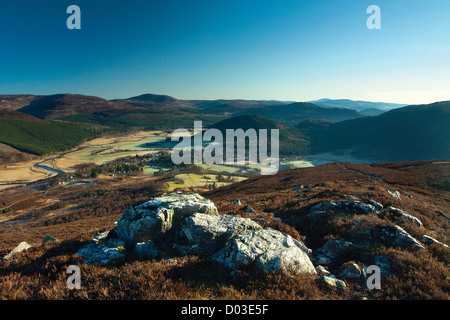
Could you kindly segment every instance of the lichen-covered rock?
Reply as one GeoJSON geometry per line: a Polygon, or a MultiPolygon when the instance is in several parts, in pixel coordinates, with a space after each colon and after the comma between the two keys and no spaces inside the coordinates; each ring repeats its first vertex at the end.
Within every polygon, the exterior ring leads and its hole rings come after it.
{"type": "Polygon", "coordinates": [[[319,282],[321,282],[325,283],[330,286],[340,288],[345,288],[346,286],[345,282],[343,281],[330,276],[321,276],[323,277],[319,278],[319,282]]]}
{"type": "Polygon", "coordinates": [[[244,212],[245,211],[249,213],[256,213],[252,207],[248,205],[244,208],[244,212]]]}
{"type": "Polygon", "coordinates": [[[349,201],[354,201],[352,202],[357,201],[361,200],[357,197],[353,195],[343,195],[345,196],[341,196],[347,199],[349,201]]]}
{"type": "Polygon", "coordinates": [[[137,243],[153,240],[162,235],[173,228],[179,228],[182,217],[195,213],[206,213],[211,214],[218,213],[217,209],[212,201],[204,198],[196,193],[171,193],[166,194],[134,207],[129,207],[123,214],[118,222],[115,231],[119,237],[125,241],[128,246],[133,246],[137,243]]]}
{"type": "Polygon", "coordinates": [[[342,201],[338,202],[332,201],[326,201],[319,203],[312,207],[307,217],[314,219],[325,214],[334,214],[338,213],[347,214],[377,214],[379,213],[375,206],[371,204],[358,201],[342,201]]]}
{"type": "Polygon", "coordinates": [[[319,275],[329,275],[331,274],[326,268],[321,265],[319,265],[316,267],[316,271],[317,271],[319,275]]]}
{"type": "Polygon", "coordinates": [[[109,236],[110,231],[106,231],[102,232],[93,237],[92,241],[93,241],[97,243],[102,243],[106,242],[109,238],[108,236],[109,236]]]}
{"type": "Polygon", "coordinates": [[[396,247],[398,246],[402,248],[408,247],[414,249],[424,249],[424,246],[421,244],[413,237],[402,228],[396,225],[390,226],[378,226],[374,228],[371,232],[373,237],[382,243],[387,246],[396,247]]]}
{"type": "Polygon", "coordinates": [[[360,268],[357,264],[353,263],[342,270],[340,272],[338,275],[339,277],[347,279],[350,278],[360,278],[363,274],[363,269],[360,268]]]}
{"type": "Polygon", "coordinates": [[[110,239],[105,243],[91,243],[81,248],[76,254],[85,260],[86,263],[92,265],[98,264],[101,265],[106,265],[118,263],[125,261],[125,242],[118,239],[110,239]]]}
{"type": "Polygon", "coordinates": [[[233,270],[236,270],[244,266],[253,264],[257,268],[269,271],[273,271],[278,270],[283,272],[306,273],[316,274],[316,270],[308,256],[308,249],[302,244],[288,235],[284,235],[279,231],[269,228],[260,230],[244,235],[233,237],[224,247],[211,257],[211,259],[220,263],[233,270]]]}
{"type": "Polygon", "coordinates": [[[207,255],[215,252],[225,245],[230,238],[236,235],[244,235],[257,230],[261,229],[261,225],[250,219],[232,215],[206,214],[196,213],[187,217],[182,220],[181,232],[187,239],[191,245],[191,249],[184,247],[187,253],[192,253],[198,255],[207,255]]]}
{"type": "Polygon", "coordinates": [[[395,215],[395,216],[403,218],[414,223],[420,227],[424,226],[423,225],[421,221],[416,217],[412,215],[411,215],[404,211],[400,209],[390,206],[386,208],[387,211],[395,215]]]}
{"type": "Polygon", "coordinates": [[[420,240],[420,242],[421,242],[428,245],[435,244],[441,245],[442,246],[448,248],[448,245],[441,242],[436,239],[432,238],[432,237],[427,235],[423,235],[420,240]]]}
{"type": "Polygon", "coordinates": [[[399,191],[391,189],[387,190],[386,190],[389,195],[393,198],[399,201],[401,201],[401,195],[399,191]]]}
{"type": "Polygon", "coordinates": [[[9,260],[10,259],[16,254],[23,251],[28,249],[32,247],[31,245],[24,241],[23,241],[15,248],[9,253],[6,255],[5,255],[3,259],[5,260],[9,260]]]}
{"type": "Polygon", "coordinates": [[[312,258],[315,264],[320,265],[328,265],[332,263],[332,259],[326,256],[318,254],[315,254],[312,258]]]}
{"type": "Polygon", "coordinates": [[[137,209],[141,209],[163,207],[169,208],[185,213],[218,213],[218,211],[214,204],[211,200],[207,199],[196,193],[184,192],[174,192],[157,197],[136,207],[137,209]]]}
{"type": "Polygon", "coordinates": [[[366,200],[367,203],[372,205],[377,211],[382,211],[384,207],[383,206],[383,205],[378,202],[374,200],[373,200],[369,199],[371,200],[366,200]]]}

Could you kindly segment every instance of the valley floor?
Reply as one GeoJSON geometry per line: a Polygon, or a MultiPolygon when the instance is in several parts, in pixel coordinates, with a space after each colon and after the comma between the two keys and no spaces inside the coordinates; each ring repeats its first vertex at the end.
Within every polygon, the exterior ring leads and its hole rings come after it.
{"type": "Polygon", "coordinates": [[[24,241],[33,247],[8,260],[0,261],[0,299],[125,299],[362,299],[449,299],[450,255],[448,247],[450,232],[450,160],[370,164],[345,154],[320,154],[304,158],[294,157],[280,161],[280,171],[274,176],[259,176],[259,165],[236,166],[208,165],[176,167],[166,164],[171,159],[167,152],[173,143],[166,141],[167,133],[159,131],[142,131],[91,140],[70,151],[3,165],[0,171],[0,258],[24,241]],[[287,234],[304,243],[315,252],[329,239],[350,240],[360,245],[370,243],[370,250],[353,252],[334,261],[326,268],[335,273],[351,263],[366,265],[373,263],[375,257],[383,256],[391,262],[393,272],[383,278],[384,290],[369,291],[362,281],[346,280],[346,290],[330,288],[313,277],[301,276],[289,280],[280,274],[262,273],[251,268],[231,277],[226,270],[201,258],[188,256],[152,261],[135,261],[131,256],[125,265],[107,267],[85,266],[74,253],[99,232],[113,230],[116,222],[130,205],[145,202],[156,195],[177,190],[194,191],[213,201],[220,213],[246,217],[287,234]],[[313,225],[307,218],[315,205],[330,202],[374,201],[386,209],[377,217],[336,215],[313,225]],[[371,230],[393,223],[405,229],[413,238],[422,239],[425,234],[442,243],[429,246],[425,251],[416,252],[383,244],[372,244],[371,230]],[[85,276],[96,288],[85,288],[77,293],[66,291],[64,269],[70,264],[81,265],[85,276]],[[423,223],[420,228],[394,215],[385,208],[398,208],[423,223]],[[124,277],[119,287],[109,280],[130,272],[137,275],[143,272],[148,276],[124,277]],[[49,236],[57,241],[42,243],[49,236]],[[138,283],[140,289],[128,293],[138,283]]]}

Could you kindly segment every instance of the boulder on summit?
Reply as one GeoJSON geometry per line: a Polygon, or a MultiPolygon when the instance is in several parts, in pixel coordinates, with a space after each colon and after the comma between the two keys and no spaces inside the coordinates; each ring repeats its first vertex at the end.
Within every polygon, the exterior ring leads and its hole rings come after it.
{"type": "Polygon", "coordinates": [[[98,264],[102,265],[124,261],[127,250],[132,250],[134,257],[143,260],[155,259],[160,256],[162,251],[160,247],[175,249],[181,255],[190,254],[205,256],[212,260],[223,264],[233,270],[252,264],[258,268],[269,271],[279,270],[284,272],[291,271],[295,273],[317,273],[308,255],[312,252],[304,244],[291,237],[271,228],[264,229],[257,223],[251,219],[238,216],[219,214],[217,209],[213,202],[195,193],[169,193],[161,196],[139,205],[129,207],[123,214],[118,222],[114,234],[115,238],[111,238],[106,241],[96,241],[80,249],[77,254],[83,258],[90,264],[98,264]]]}

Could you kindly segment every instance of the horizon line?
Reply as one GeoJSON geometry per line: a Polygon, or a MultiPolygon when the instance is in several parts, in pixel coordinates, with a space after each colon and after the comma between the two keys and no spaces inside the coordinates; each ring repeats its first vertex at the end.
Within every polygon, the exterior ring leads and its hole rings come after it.
{"type": "Polygon", "coordinates": [[[349,98],[345,97],[335,98],[322,98],[307,100],[276,99],[241,98],[178,98],[172,95],[163,93],[155,93],[147,92],[123,98],[106,98],[100,95],[96,95],[85,93],[61,92],[57,92],[55,93],[40,94],[36,93],[0,93],[0,96],[5,95],[13,95],[18,96],[22,95],[39,96],[69,95],[87,96],[100,98],[108,101],[121,100],[125,100],[137,97],[148,94],[158,96],[165,96],[173,98],[180,101],[210,101],[227,100],[234,101],[232,100],[251,101],[259,101],[270,102],[270,101],[286,103],[312,103],[317,102],[321,100],[328,100],[332,101],[347,100],[354,102],[359,102],[382,103],[403,105],[405,106],[417,104],[429,104],[437,102],[450,101],[450,99],[438,100],[432,102],[424,103],[408,103],[394,102],[379,100],[367,100],[359,98],[349,98]]]}

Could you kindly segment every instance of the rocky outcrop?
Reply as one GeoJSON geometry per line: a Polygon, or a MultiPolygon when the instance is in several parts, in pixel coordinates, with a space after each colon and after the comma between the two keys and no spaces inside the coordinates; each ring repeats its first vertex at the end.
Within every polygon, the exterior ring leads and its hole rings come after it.
{"type": "Polygon", "coordinates": [[[244,211],[248,212],[249,213],[255,213],[253,214],[257,213],[255,211],[251,206],[247,205],[244,209],[244,211]]]}
{"type": "Polygon", "coordinates": [[[338,202],[332,201],[324,201],[326,202],[321,202],[313,206],[310,210],[308,217],[313,219],[327,214],[379,214],[379,212],[373,204],[359,201],[342,201],[338,202]]]}
{"type": "Polygon", "coordinates": [[[423,225],[423,224],[417,217],[413,216],[402,210],[391,206],[390,206],[386,208],[387,211],[395,215],[396,217],[400,217],[405,219],[416,224],[417,226],[422,227],[423,225]]]}
{"type": "Polygon", "coordinates": [[[356,263],[353,263],[348,266],[340,271],[338,275],[340,277],[346,279],[358,279],[362,276],[366,276],[365,275],[364,269],[359,267],[356,263]]]}
{"type": "Polygon", "coordinates": [[[244,235],[234,237],[219,251],[210,258],[213,260],[222,263],[227,267],[234,270],[251,264],[260,269],[271,271],[280,270],[286,272],[315,274],[316,271],[308,256],[308,251],[306,247],[298,241],[288,235],[284,235],[279,231],[269,228],[260,230],[244,235]]]}
{"type": "Polygon", "coordinates": [[[108,240],[110,233],[110,231],[105,231],[96,235],[92,240],[97,243],[107,242],[106,241],[108,240]]]}
{"type": "Polygon", "coordinates": [[[393,198],[399,201],[401,201],[401,195],[399,191],[391,189],[387,189],[389,190],[386,190],[389,195],[393,198]]]}
{"type": "Polygon", "coordinates": [[[413,249],[424,249],[424,246],[402,228],[396,225],[390,226],[378,226],[373,229],[371,233],[374,238],[379,241],[386,246],[406,248],[407,247],[413,249]]]}
{"type": "Polygon", "coordinates": [[[14,255],[18,253],[28,249],[32,247],[31,245],[24,241],[23,241],[15,248],[9,253],[3,257],[3,260],[7,260],[11,259],[14,255]]]}
{"type": "Polygon", "coordinates": [[[206,213],[210,214],[218,212],[213,202],[195,193],[170,193],[153,199],[149,201],[134,207],[132,206],[127,209],[121,217],[117,224],[115,231],[119,237],[125,241],[128,247],[132,247],[138,243],[155,240],[173,228],[179,227],[182,218],[187,215],[195,213],[206,213]]]}
{"type": "Polygon", "coordinates": [[[326,268],[321,265],[317,265],[319,266],[316,266],[316,270],[319,275],[329,275],[331,274],[326,268]]]}
{"type": "Polygon", "coordinates": [[[149,260],[158,258],[163,252],[174,251],[181,255],[190,254],[205,256],[209,259],[223,264],[233,270],[252,264],[258,268],[270,271],[280,270],[284,272],[305,273],[317,273],[308,255],[312,252],[302,243],[289,236],[270,228],[262,229],[261,225],[250,219],[237,216],[219,214],[213,202],[194,193],[171,193],[153,199],[140,205],[129,207],[120,218],[114,231],[101,233],[95,237],[93,242],[82,248],[76,253],[90,264],[99,264],[103,265],[124,261],[126,250],[132,251],[132,256],[140,260],[149,260]]]}
{"type": "Polygon", "coordinates": [[[106,265],[123,262],[125,259],[125,242],[118,239],[110,239],[105,243],[91,243],[81,248],[76,254],[85,260],[86,263],[93,265],[93,264],[106,265]]]}
{"type": "Polygon", "coordinates": [[[377,211],[382,211],[384,207],[383,206],[383,205],[378,202],[374,200],[369,199],[368,201],[367,199],[367,203],[372,205],[377,211]]]}
{"type": "Polygon", "coordinates": [[[420,242],[421,242],[428,245],[437,244],[444,247],[448,248],[448,245],[443,243],[432,237],[427,235],[423,235],[420,240],[420,242]]]}
{"type": "Polygon", "coordinates": [[[323,277],[319,278],[319,282],[321,282],[327,284],[328,286],[340,288],[345,288],[346,286],[345,282],[336,278],[332,276],[321,276],[323,277]]]}

